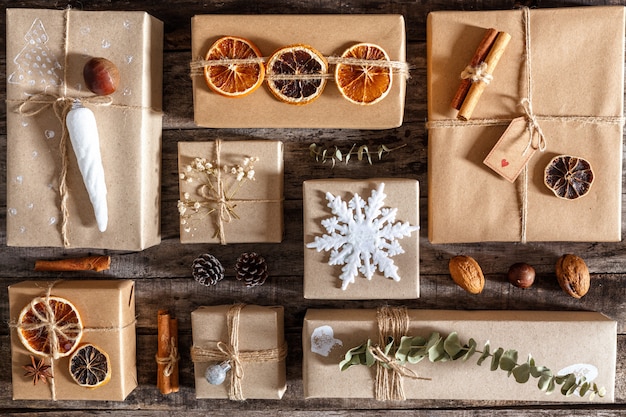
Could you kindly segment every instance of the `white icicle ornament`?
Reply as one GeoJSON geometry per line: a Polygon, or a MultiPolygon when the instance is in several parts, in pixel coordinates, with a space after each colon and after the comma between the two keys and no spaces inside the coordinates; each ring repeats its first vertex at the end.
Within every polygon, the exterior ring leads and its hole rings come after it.
{"type": "Polygon", "coordinates": [[[66,122],[69,135],[82,177],[90,198],[94,211],[98,228],[102,232],[106,231],[108,220],[108,212],[106,196],[107,192],[99,143],[99,138],[95,116],[91,110],[82,106],[80,101],[76,100],[67,115],[66,122]]]}

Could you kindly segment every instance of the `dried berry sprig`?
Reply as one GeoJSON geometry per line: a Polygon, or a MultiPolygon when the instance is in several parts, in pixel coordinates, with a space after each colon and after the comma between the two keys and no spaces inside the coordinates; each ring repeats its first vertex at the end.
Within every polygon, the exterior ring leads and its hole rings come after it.
{"type": "MultiPolygon", "coordinates": [[[[237,215],[234,210],[234,205],[227,203],[231,201],[247,180],[255,180],[254,163],[258,161],[259,157],[245,157],[240,164],[229,166],[225,165],[219,166],[215,161],[209,162],[204,158],[196,157],[179,175],[180,180],[190,183],[196,183],[203,199],[193,199],[189,192],[184,192],[182,200],[178,200],[177,206],[180,216],[180,220],[185,232],[191,232],[190,219],[195,218],[201,218],[211,215],[220,209],[220,202],[227,202],[224,206],[227,213],[218,213],[219,216],[238,219],[237,215]]],[[[220,226],[221,222],[217,221],[216,226],[220,226]]],[[[220,233],[216,230],[216,235],[220,233]]]]}
{"type": "Polygon", "coordinates": [[[27,377],[32,378],[34,386],[40,381],[47,385],[48,379],[53,378],[53,376],[50,370],[51,366],[45,364],[44,358],[42,358],[36,362],[34,356],[30,355],[31,360],[31,364],[22,366],[26,371],[23,376],[27,377]]]}
{"type": "MultiPolygon", "coordinates": [[[[327,163],[329,160],[334,168],[337,162],[343,162],[348,163],[353,155],[356,155],[358,160],[360,161],[366,158],[369,164],[372,165],[372,153],[367,145],[362,145],[358,147],[355,143],[348,152],[342,152],[337,146],[329,147],[325,147],[314,143],[309,146],[310,156],[314,158],[318,162],[327,163]]],[[[408,145],[404,144],[394,148],[390,148],[382,143],[377,148],[374,154],[378,156],[378,160],[381,160],[383,156],[391,152],[404,147],[408,145]]]]}
{"type": "Polygon", "coordinates": [[[340,362],[339,367],[343,371],[354,365],[364,365],[371,367],[377,362],[388,369],[391,362],[395,366],[403,366],[407,364],[415,364],[427,357],[432,363],[457,360],[466,361],[476,353],[480,354],[477,365],[481,365],[486,359],[491,358],[491,371],[502,370],[508,372],[508,376],[512,375],[518,383],[527,383],[531,376],[536,379],[538,388],[547,394],[551,394],[555,389],[557,385],[561,386],[560,390],[563,395],[569,396],[578,391],[578,395],[583,398],[588,392],[590,401],[596,396],[603,397],[606,393],[605,388],[586,380],[584,376],[571,373],[560,375],[556,375],[546,367],[536,365],[534,358],[529,354],[526,361],[518,364],[518,351],[510,349],[506,351],[501,347],[491,353],[489,342],[486,342],[482,351],[477,350],[477,342],[473,339],[462,345],[457,333],[453,332],[444,338],[437,332],[432,332],[428,338],[417,336],[403,336],[399,344],[389,337],[387,345],[380,347],[373,344],[371,340],[346,352],[344,359],[340,362]]]}

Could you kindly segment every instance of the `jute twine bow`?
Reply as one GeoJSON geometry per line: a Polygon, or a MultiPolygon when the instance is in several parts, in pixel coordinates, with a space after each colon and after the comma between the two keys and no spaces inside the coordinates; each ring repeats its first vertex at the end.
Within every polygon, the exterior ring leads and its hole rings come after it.
{"type": "Polygon", "coordinates": [[[393,358],[386,355],[380,346],[385,346],[388,342],[389,336],[395,341],[400,341],[402,337],[408,333],[409,327],[409,321],[408,310],[404,307],[393,308],[385,306],[377,309],[377,321],[379,337],[378,346],[374,346],[370,347],[370,351],[377,361],[375,393],[375,398],[382,401],[393,400],[404,400],[406,399],[401,378],[406,377],[412,379],[429,379],[420,377],[412,370],[400,364],[393,358]]]}
{"type": "MultiPolygon", "coordinates": [[[[333,56],[325,57],[330,65],[341,64],[368,67],[376,67],[389,68],[393,73],[397,73],[410,79],[410,66],[407,62],[384,60],[371,60],[352,58],[348,58],[333,56]]],[[[245,65],[267,63],[268,57],[259,57],[257,58],[227,59],[207,60],[201,59],[190,61],[190,77],[203,75],[206,67],[214,66],[245,65]]],[[[269,80],[303,80],[328,79],[334,79],[334,74],[330,73],[308,74],[274,74],[269,70],[264,77],[269,80]]]]}
{"type": "MultiPolygon", "coordinates": [[[[571,122],[602,125],[624,125],[624,118],[620,116],[594,116],[538,115],[534,113],[532,96],[533,86],[531,50],[530,9],[526,7],[522,7],[522,22],[524,33],[524,63],[525,97],[520,99],[519,104],[523,111],[526,119],[528,136],[528,143],[523,153],[524,154],[531,148],[543,151],[547,148],[547,140],[540,126],[539,121],[552,121],[571,122]]],[[[467,121],[453,120],[440,120],[428,121],[426,125],[427,129],[468,127],[469,126],[496,126],[511,124],[512,118],[488,118],[467,121]]],[[[528,166],[525,166],[521,174],[521,184],[519,188],[520,198],[520,243],[527,243],[528,203],[529,179],[528,166]]]]}
{"type": "Polygon", "coordinates": [[[192,346],[191,351],[191,358],[194,363],[220,363],[226,361],[231,365],[228,399],[241,401],[245,399],[242,388],[242,381],[244,377],[244,363],[253,363],[278,362],[285,359],[287,354],[287,347],[286,343],[279,347],[271,349],[246,351],[239,351],[239,323],[241,311],[245,306],[245,304],[235,304],[229,308],[227,315],[227,327],[229,342],[218,341],[215,348],[203,348],[196,346],[192,346]]]}
{"type": "Polygon", "coordinates": [[[485,62],[481,62],[478,66],[473,66],[469,65],[462,71],[461,76],[462,79],[468,79],[473,82],[477,82],[481,81],[486,84],[489,84],[493,79],[493,75],[487,72],[488,66],[485,62]]]}
{"type": "Polygon", "coordinates": [[[155,356],[156,363],[160,365],[165,365],[162,372],[165,377],[171,376],[174,370],[176,365],[180,358],[176,344],[176,338],[172,337],[169,343],[169,355],[165,357],[159,357],[157,353],[155,356]]]}
{"type": "Polygon", "coordinates": [[[51,393],[51,400],[57,401],[55,380],[54,376],[55,361],[60,358],[60,342],[59,337],[72,342],[78,343],[84,332],[98,332],[119,331],[135,324],[136,320],[122,326],[118,326],[91,328],[84,328],[81,323],[73,323],[59,324],[55,312],[52,307],[51,302],[51,294],[53,287],[61,281],[54,281],[48,285],[46,290],[43,296],[33,298],[30,302],[30,310],[39,322],[27,323],[23,323],[11,322],[8,327],[14,328],[18,331],[36,331],[42,335],[47,335],[48,339],[50,363],[50,373],[54,377],[50,379],[49,385],[51,393]],[[38,305],[44,306],[43,311],[39,311],[36,307],[38,305]]]}

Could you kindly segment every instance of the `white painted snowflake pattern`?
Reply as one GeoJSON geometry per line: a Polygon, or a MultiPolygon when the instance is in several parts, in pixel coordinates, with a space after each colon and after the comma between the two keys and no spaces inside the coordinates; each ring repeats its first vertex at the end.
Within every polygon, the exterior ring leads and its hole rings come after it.
{"type": "Polygon", "coordinates": [[[327,234],[315,237],[314,242],[307,244],[307,248],[311,248],[320,251],[331,251],[328,263],[332,265],[343,265],[342,272],[339,277],[342,281],[342,290],[346,289],[350,283],[354,283],[359,272],[370,281],[377,268],[387,278],[399,281],[398,268],[390,257],[404,253],[398,240],[418,230],[419,226],[413,226],[408,222],[395,222],[397,208],[383,208],[386,195],[384,191],[385,183],[380,183],[377,189],[371,191],[371,195],[366,202],[357,194],[347,203],[339,197],[327,192],[326,197],[333,216],[322,220],[321,224],[326,230],[327,234]]]}

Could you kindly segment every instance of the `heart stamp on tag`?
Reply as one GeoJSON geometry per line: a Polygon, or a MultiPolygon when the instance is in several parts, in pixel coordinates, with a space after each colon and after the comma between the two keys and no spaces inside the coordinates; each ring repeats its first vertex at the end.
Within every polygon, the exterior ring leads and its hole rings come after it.
{"type": "Polygon", "coordinates": [[[508,166],[509,164],[509,163],[504,157],[501,161],[501,166],[504,168],[508,166]]]}

